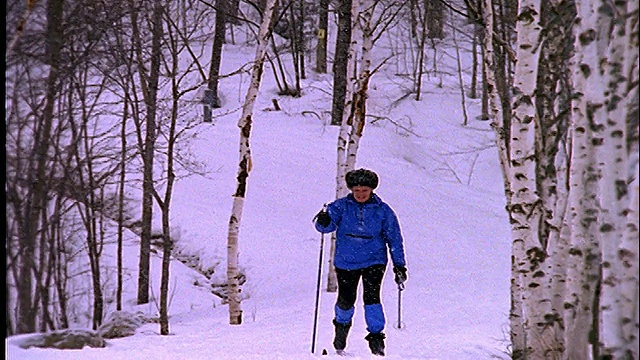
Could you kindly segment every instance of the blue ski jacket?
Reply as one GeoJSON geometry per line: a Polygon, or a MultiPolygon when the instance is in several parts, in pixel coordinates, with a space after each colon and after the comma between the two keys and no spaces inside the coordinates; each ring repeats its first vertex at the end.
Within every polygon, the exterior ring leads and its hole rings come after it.
{"type": "Polygon", "coordinates": [[[336,200],[327,206],[327,210],[332,222],[325,228],[316,222],[315,227],[320,233],[328,233],[336,231],[336,243],[334,261],[334,266],[339,269],[350,270],[360,269],[375,265],[386,265],[388,261],[387,248],[394,266],[406,266],[404,254],[403,240],[398,219],[391,207],[382,201],[376,194],[372,194],[371,198],[364,203],[358,203],[350,193],[345,197],[336,200]]]}

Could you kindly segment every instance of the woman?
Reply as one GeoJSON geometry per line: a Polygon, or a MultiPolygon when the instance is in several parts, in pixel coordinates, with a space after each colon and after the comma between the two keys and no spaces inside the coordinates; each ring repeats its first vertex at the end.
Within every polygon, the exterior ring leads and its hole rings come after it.
{"type": "Polygon", "coordinates": [[[359,281],[362,277],[365,320],[369,334],[365,337],[373,354],[384,356],[384,334],[385,318],[380,298],[381,285],[390,253],[397,285],[407,280],[407,274],[401,230],[395,212],[373,192],[379,182],[377,173],[366,169],[359,169],[348,172],[345,178],[350,194],[331,203],[316,215],[315,228],[322,233],[336,232],[336,241],[334,261],[338,282],[338,297],[335,307],[335,317],[333,321],[335,328],[335,336],[333,344],[337,352],[341,353],[346,347],[346,339],[352,323],[359,281]]]}

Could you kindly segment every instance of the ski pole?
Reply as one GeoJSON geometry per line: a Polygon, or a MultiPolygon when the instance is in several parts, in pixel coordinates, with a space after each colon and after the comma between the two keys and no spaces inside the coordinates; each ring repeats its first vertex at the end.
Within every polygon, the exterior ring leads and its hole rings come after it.
{"type": "Polygon", "coordinates": [[[317,332],[318,319],[319,309],[320,293],[322,270],[322,264],[324,240],[324,233],[321,234],[320,252],[319,259],[318,272],[316,292],[315,306],[314,323],[312,339],[312,345],[311,350],[312,354],[315,353],[316,338],[317,332]]]}
{"type": "Polygon", "coordinates": [[[400,329],[402,325],[401,316],[401,296],[402,292],[404,289],[404,285],[405,284],[402,283],[398,284],[398,317],[397,328],[400,329]]]}

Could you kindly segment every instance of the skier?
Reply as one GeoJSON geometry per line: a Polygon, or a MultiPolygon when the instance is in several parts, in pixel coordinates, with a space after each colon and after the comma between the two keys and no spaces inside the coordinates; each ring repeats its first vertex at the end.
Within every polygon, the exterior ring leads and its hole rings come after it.
{"type": "Polygon", "coordinates": [[[336,232],[334,263],[338,282],[338,294],[333,322],[335,328],[334,347],[338,353],[342,353],[346,347],[347,336],[352,323],[359,281],[362,277],[365,320],[369,334],[365,338],[373,355],[385,356],[384,332],[385,318],[380,296],[382,282],[388,261],[387,251],[391,256],[396,283],[401,286],[407,279],[407,273],[402,235],[397,217],[391,207],[372,191],[378,186],[379,180],[376,173],[367,169],[358,169],[347,172],[345,179],[347,187],[351,190],[350,194],[329,204],[316,215],[315,228],[322,233],[336,232]]]}

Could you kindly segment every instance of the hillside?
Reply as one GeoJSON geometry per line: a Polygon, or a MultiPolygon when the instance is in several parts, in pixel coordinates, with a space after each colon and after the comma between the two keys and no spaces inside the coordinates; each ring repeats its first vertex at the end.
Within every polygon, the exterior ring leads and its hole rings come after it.
{"type": "MultiPolygon", "coordinates": [[[[466,99],[470,123],[462,127],[461,97],[454,63],[455,50],[441,43],[441,69],[426,76],[421,102],[406,96],[407,80],[398,76],[397,66],[385,66],[373,77],[368,107],[370,117],[360,147],[357,166],[373,169],[380,175],[381,185],[375,192],[394,208],[399,217],[405,239],[409,276],[406,290],[402,294],[402,329],[397,329],[398,294],[389,270],[384,282],[383,301],[387,318],[387,354],[389,359],[431,359],[456,360],[507,359],[510,256],[509,228],[504,207],[503,186],[490,124],[475,119],[481,110],[478,99],[466,99]]],[[[207,287],[207,278],[176,260],[171,266],[170,336],[160,336],[158,324],[143,325],[135,336],[109,341],[107,348],[66,351],[18,348],[15,344],[21,337],[7,339],[7,357],[12,360],[33,359],[300,359],[321,357],[310,354],[320,237],[310,221],[323,204],[335,198],[335,181],[337,129],[328,125],[331,106],[331,75],[307,74],[300,99],[279,96],[269,69],[258,97],[251,140],[253,163],[240,230],[240,263],[248,279],[243,288],[244,323],[239,326],[227,325],[227,308],[207,287]],[[282,111],[273,111],[272,98],[278,98],[282,111]]],[[[209,169],[208,175],[180,179],[173,194],[172,223],[178,250],[198,258],[201,267],[214,269],[214,278],[225,276],[226,238],[236,174],[239,132],[236,123],[246,87],[246,73],[223,79],[222,88],[224,105],[212,124],[200,124],[192,131],[196,136],[188,145],[191,153],[209,169]]],[[[137,238],[130,234],[125,254],[129,275],[125,285],[127,310],[156,314],[157,305],[134,306],[138,247],[137,238]]],[[[368,358],[361,298],[356,304],[355,323],[348,342],[349,359],[368,358]]],[[[318,348],[331,350],[333,305],[337,294],[322,292],[318,348]]],[[[234,64],[246,63],[254,53],[250,46],[226,45],[224,71],[231,72],[234,64]]],[[[161,254],[153,254],[153,297],[159,296],[161,254]]],[[[115,262],[113,248],[105,249],[104,263],[115,262]]],[[[328,257],[328,237],[325,239],[325,261],[328,257]]],[[[201,110],[194,105],[194,114],[201,110]]]]}

